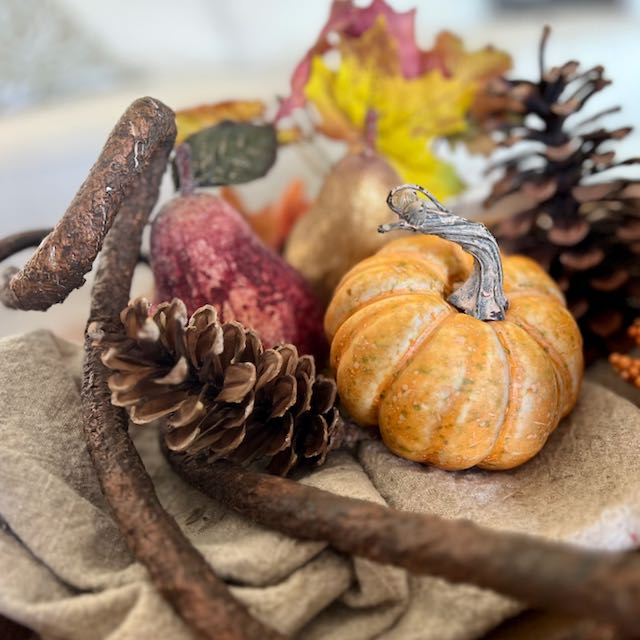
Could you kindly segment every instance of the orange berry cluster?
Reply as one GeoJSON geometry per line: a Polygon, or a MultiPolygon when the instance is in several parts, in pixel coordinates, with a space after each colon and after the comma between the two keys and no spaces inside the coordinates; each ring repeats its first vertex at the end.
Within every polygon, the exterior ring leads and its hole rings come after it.
{"type": "MultiPolygon", "coordinates": [[[[632,357],[626,354],[612,353],[609,357],[609,361],[618,374],[625,380],[640,388],[640,358],[632,357]]],[[[633,325],[628,330],[628,334],[639,347],[640,345],[640,319],[637,319],[633,325]]]]}

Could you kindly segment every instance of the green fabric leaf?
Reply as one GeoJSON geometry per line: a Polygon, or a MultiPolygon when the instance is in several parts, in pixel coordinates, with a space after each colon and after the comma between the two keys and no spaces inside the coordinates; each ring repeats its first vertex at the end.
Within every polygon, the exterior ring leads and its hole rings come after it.
{"type": "Polygon", "coordinates": [[[216,125],[202,130],[188,137],[184,143],[189,147],[192,178],[195,186],[213,186],[238,184],[248,182],[265,175],[275,162],[277,150],[277,138],[275,128],[270,124],[259,125],[243,122],[224,121],[216,125]]]}

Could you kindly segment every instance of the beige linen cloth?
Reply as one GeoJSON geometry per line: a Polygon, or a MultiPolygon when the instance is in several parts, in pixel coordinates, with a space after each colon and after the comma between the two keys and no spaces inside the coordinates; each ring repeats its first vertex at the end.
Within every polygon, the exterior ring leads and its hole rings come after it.
{"type": "MultiPolygon", "coordinates": [[[[46,639],[90,640],[187,639],[190,633],[152,587],[144,569],[131,559],[103,500],[82,438],[79,399],[80,349],[43,331],[0,341],[0,613],[39,632],[46,639]]],[[[254,525],[189,487],[171,472],[159,453],[154,429],[135,429],[136,442],[164,505],[234,593],[260,619],[292,637],[307,639],[464,640],[478,637],[521,608],[520,604],[491,592],[430,577],[411,577],[401,570],[337,554],[322,543],[300,542],[254,525]]],[[[363,443],[356,459],[345,451],[332,454],[326,466],[303,478],[303,482],[332,491],[405,509],[471,519],[483,525],[571,541],[594,548],[627,549],[637,545],[640,532],[640,412],[634,405],[595,384],[586,383],[578,408],[559,428],[541,454],[528,464],[512,472],[444,472],[394,458],[378,441],[363,443]]]]}

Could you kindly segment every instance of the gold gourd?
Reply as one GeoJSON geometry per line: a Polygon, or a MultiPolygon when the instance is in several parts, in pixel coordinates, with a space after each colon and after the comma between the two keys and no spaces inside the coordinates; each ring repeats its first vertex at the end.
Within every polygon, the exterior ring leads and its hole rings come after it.
{"type": "Polygon", "coordinates": [[[331,342],[331,358],[343,407],[362,425],[378,425],[386,446],[404,458],[453,470],[477,466],[489,469],[508,469],[526,462],[539,451],[562,417],[570,412],[577,400],[583,373],[582,339],[575,321],[566,308],[559,288],[537,263],[523,256],[501,258],[495,240],[483,225],[459,218],[442,207],[428,192],[415,185],[403,185],[391,191],[387,203],[401,217],[398,222],[382,226],[381,231],[398,229],[436,235],[412,235],[389,242],[375,255],[359,263],[342,278],[325,315],[325,329],[331,342]]]}
{"type": "Polygon", "coordinates": [[[309,211],[298,220],[289,237],[285,250],[285,257],[290,264],[302,273],[323,301],[327,302],[340,279],[353,265],[376,252],[388,240],[376,231],[379,225],[394,218],[383,202],[390,188],[399,182],[398,175],[382,157],[370,151],[359,153],[351,153],[335,165],[325,180],[316,201],[309,211]]]}

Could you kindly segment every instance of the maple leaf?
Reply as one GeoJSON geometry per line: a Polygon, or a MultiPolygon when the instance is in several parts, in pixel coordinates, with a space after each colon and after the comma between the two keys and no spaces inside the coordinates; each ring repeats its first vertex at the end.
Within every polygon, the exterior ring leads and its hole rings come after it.
{"type": "Polygon", "coordinates": [[[383,154],[406,181],[427,183],[437,197],[444,198],[459,192],[463,185],[453,168],[433,153],[434,142],[438,139],[469,141],[480,129],[475,123],[483,117],[483,96],[488,83],[505,72],[510,67],[510,56],[491,47],[467,52],[461,39],[449,32],[440,32],[431,50],[422,50],[417,46],[414,33],[415,10],[398,14],[382,0],[375,0],[366,8],[354,7],[352,0],[338,0],[333,4],[329,19],[316,42],[296,69],[292,79],[292,94],[281,105],[278,117],[286,117],[296,106],[311,105],[317,117],[315,129],[326,136],[346,141],[351,147],[368,146],[383,154]],[[331,64],[327,55],[330,50],[337,50],[341,59],[337,67],[331,64]]]}
{"type": "Polygon", "coordinates": [[[385,16],[379,16],[371,28],[358,38],[345,39],[341,45],[341,61],[336,70],[331,69],[323,56],[313,56],[309,80],[305,88],[305,97],[316,109],[318,116],[317,129],[327,136],[344,140],[355,147],[364,139],[387,158],[406,181],[426,183],[437,197],[445,198],[458,192],[463,186],[451,167],[431,152],[432,142],[438,137],[458,134],[466,128],[466,115],[474,95],[473,85],[463,75],[447,77],[438,70],[430,71],[414,78],[404,78],[397,54],[397,44],[389,36],[385,16]]]}
{"type": "Polygon", "coordinates": [[[391,38],[396,42],[397,54],[403,73],[408,78],[419,74],[421,53],[416,44],[415,37],[415,8],[405,12],[397,12],[383,0],[375,0],[367,7],[354,6],[353,0],[334,0],[331,6],[330,14],[315,43],[307,52],[292,74],[290,95],[282,101],[276,119],[278,120],[289,115],[294,109],[304,106],[306,99],[304,93],[305,86],[310,78],[313,58],[331,48],[330,35],[334,33],[353,38],[358,38],[372,27],[379,16],[383,16],[387,21],[391,38]]]}

